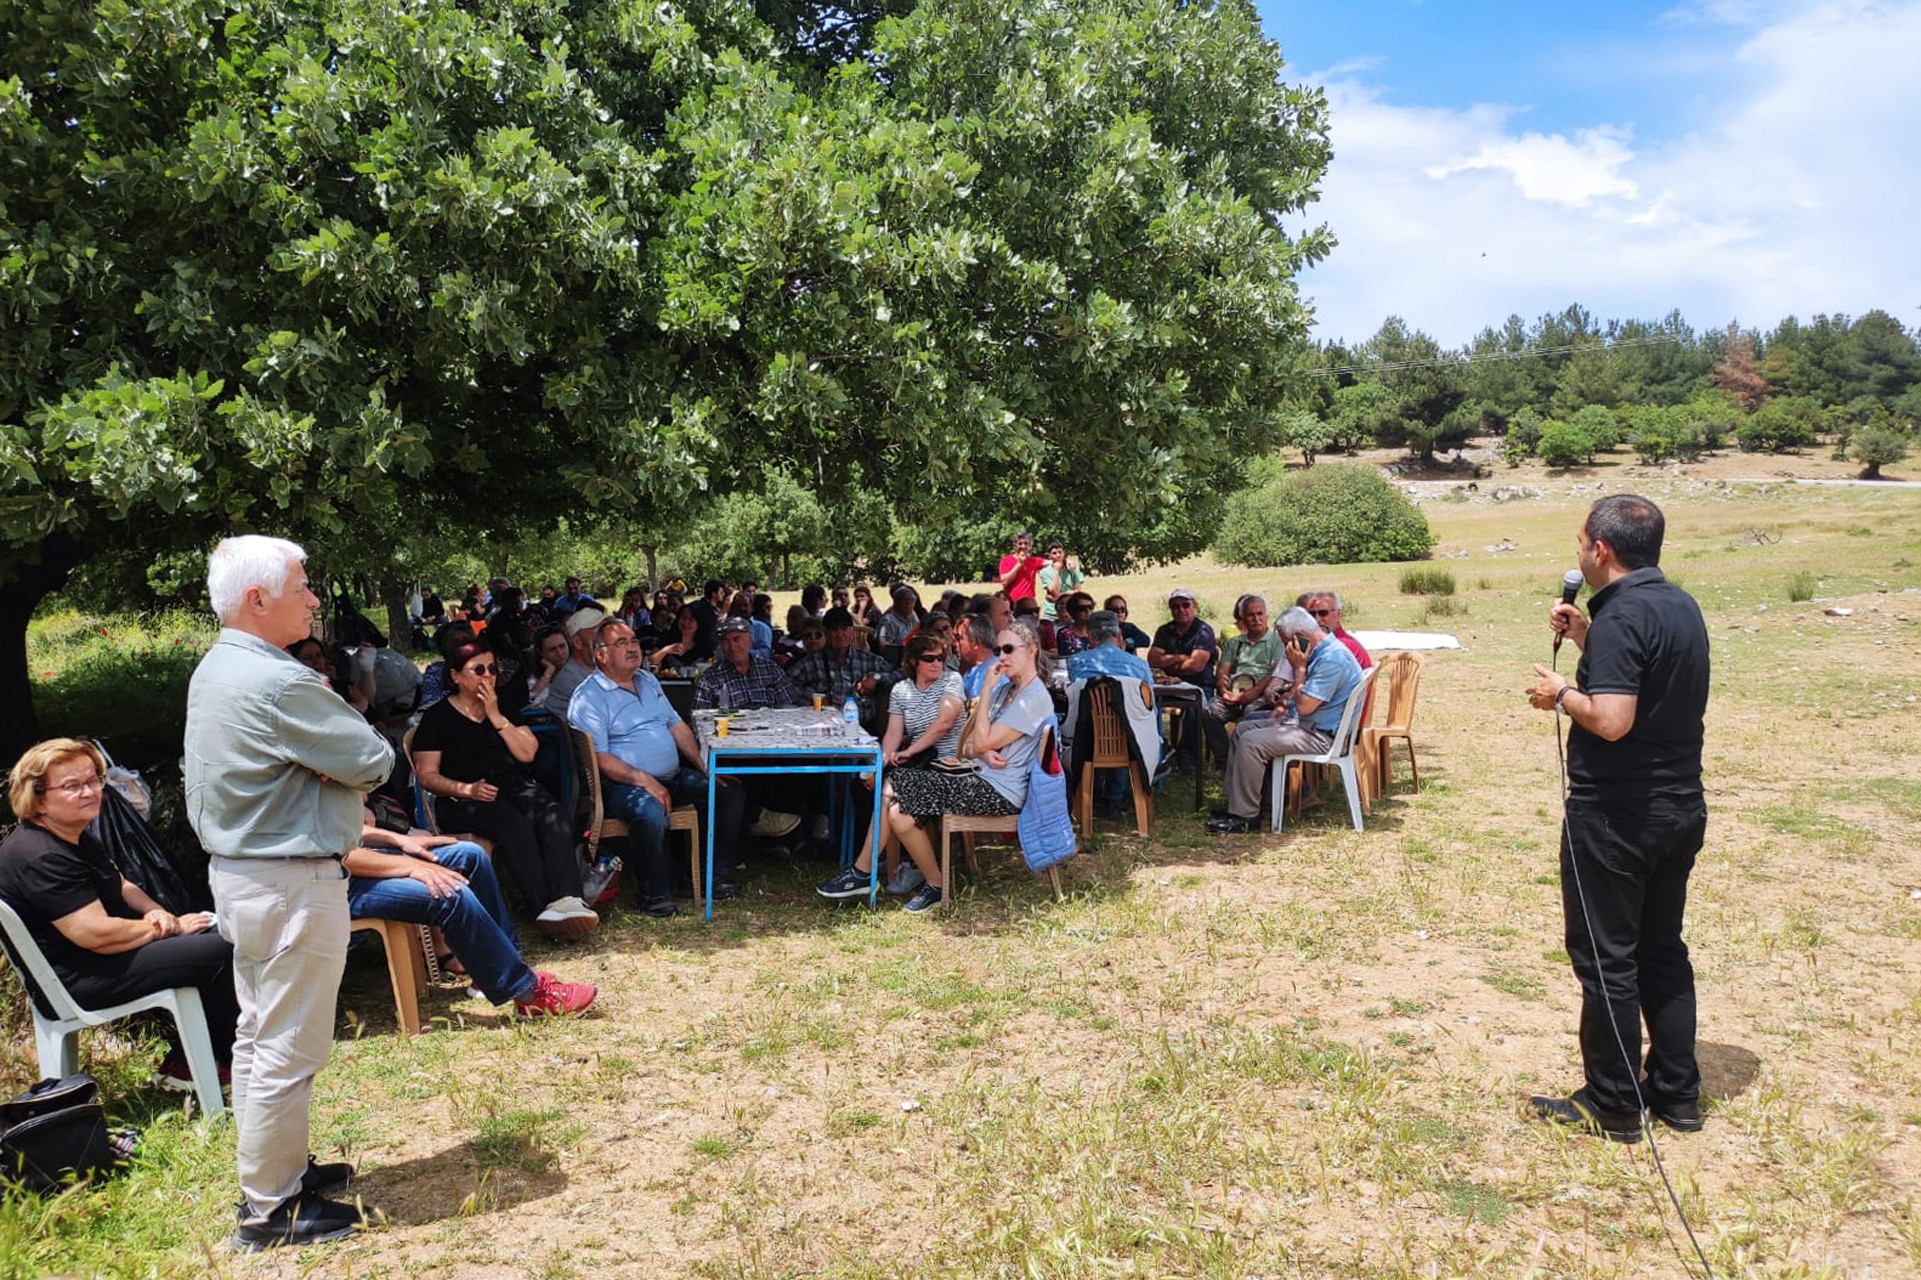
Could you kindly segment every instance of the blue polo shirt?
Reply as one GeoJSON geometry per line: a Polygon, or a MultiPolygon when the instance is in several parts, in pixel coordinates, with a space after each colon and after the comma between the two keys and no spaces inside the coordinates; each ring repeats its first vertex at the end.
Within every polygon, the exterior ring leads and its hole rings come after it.
{"type": "Polygon", "coordinates": [[[579,685],[568,704],[567,719],[572,726],[589,734],[597,751],[610,753],[625,763],[659,780],[673,777],[680,768],[681,755],[672,730],[681,721],[655,677],[645,670],[635,672],[633,692],[625,689],[597,670],[579,685]]]}
{"type": "Polygon", "coordinates": [[[1323,702],[1315,711],[1302,717],[1303,723],[1316,730],[1332,733],[1337,729],[1349,698],[1363,678],[1362,670],[1351,652],[1337,640],[1326,635],[1314,646],[1303,674],[1299,692],[1323,702]]]}

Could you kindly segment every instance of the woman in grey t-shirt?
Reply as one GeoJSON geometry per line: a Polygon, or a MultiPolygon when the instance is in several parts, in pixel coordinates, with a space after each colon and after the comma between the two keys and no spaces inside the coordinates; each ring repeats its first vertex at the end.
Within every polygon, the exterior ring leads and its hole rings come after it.
{"type": "MultiPolygon", "coordinates": [[[[992,689],[982,714],[964,731],[959,755],[976,763],[975,771],[964,773],[909,769],[889,773],[886,822],[927,881],[906,904],[906,910],[919,913],[939,904],[944,895],[938,856],[921,822],[945,815],[1000,816],[1017,814],[1026,800],[1029,774],[1044,731],[1056,724],[1053,703],[1037,669],[1038,649],[1033,632],[1020,626],[1000,632],[996,646],[998,660],[987,678],[992,689]]],[[[870,872],[858,863],[818,886],[817,891],[828,898],[850,898],[867,894],[870,872]]]]}

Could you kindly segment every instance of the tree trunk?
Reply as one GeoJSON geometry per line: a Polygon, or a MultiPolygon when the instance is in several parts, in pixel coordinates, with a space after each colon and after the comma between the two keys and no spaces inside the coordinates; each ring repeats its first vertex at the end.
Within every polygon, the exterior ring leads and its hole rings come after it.
{"type": "Polygon", "coordinates": [[[16,568],[0,593],[0,758],[9,764],[40,737],[39,723],[33,706],[31,673],[27,660],[27,629],[33,613],[46,597],[62,587],[73,569],[83,562],[87,549],[79,540],[58,532],[41,540],[37,563],[16,568]]]}
{"type": "Polygon", "coordinates": [[[390,572],[383,572],[379,579],[380,597],[386,608],[387,633],[389,646],[401,653],[411,652],[412,621],[408,607],[409,585],[390,572]]]}
{"type": "Polygon", "coordinates": [[[644,549],[647,579],[650,590],[659,590],[660,580],[657,564],[657,549],[651,544],[644,549]]]}

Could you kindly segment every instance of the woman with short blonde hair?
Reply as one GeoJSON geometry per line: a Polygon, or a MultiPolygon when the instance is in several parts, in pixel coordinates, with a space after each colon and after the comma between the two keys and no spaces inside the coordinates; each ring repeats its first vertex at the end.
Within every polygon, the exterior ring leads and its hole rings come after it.
{"type": "MultiPolygon", "coordinates": [[[[19,823],[0,845],[0,896],[20,917],[62,983],[84,1008],[105,1008],[165,989],[186,986],[198,988],[216,1056],[223,1065],[230,1061],[238,1010],[233,979],[231,945],[211,928],[214,917],[205,913],[172,914],[120,873],[106,850],[88,831],[100,811],[105,784],[105,757],[91,742],[60,737],[32,745],[11,767],[8,796],[19,823]]],[[[176,1041],[159,1075],[169,1087],[191,1088],[185,1057],[176,1041]]]]}

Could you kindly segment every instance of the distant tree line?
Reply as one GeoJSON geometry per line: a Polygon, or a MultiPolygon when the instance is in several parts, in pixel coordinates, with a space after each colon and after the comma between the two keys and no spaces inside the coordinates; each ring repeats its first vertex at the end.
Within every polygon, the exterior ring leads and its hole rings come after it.
{"type": "Polygon", "coordinates": [[[1871,476],[1905,456],[1921,417],[1921,349],[1916,336],[1885,311],[1784,320],[1764,335],[1736,324],[1698,334],[1676,310],[1660,321],[1601,321],[1576,304],[1529,324],[1516,314],[1452,351],[1393,315],[1363,344],[1317,344],[1309,378],[1278,434],[1310,464],[1317,455],[1368,446],[1403,447],[1426,460],[1480,437],[1501,437],[1511,462],[1533,454],[1554,466],[1574,465],[1625,444],[1647,462],[1691,459],[1729,445],[1756,452],[1783,452],[1827,441],[1871,476]]]}

